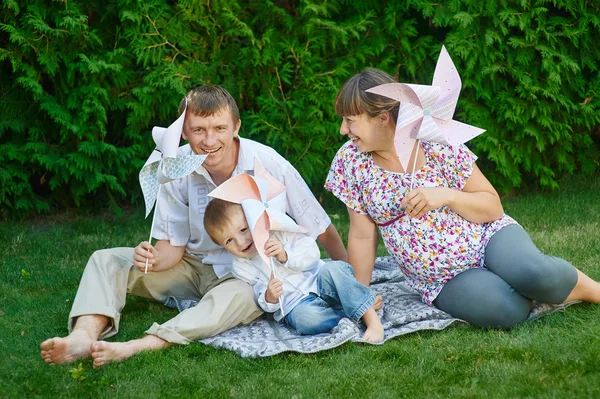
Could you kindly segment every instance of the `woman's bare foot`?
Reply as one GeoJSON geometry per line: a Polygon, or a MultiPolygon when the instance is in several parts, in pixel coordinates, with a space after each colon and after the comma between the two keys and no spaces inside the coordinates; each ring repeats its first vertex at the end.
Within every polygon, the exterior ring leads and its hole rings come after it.
{"type": "Polygon", "coordinates": [[[170,343],[154,335],[146,335],[143,338],[129,341],[124,343],[118,342],[94,341],[90,346],[91,352],[91,356],[93,359],[93,367],[101,367],[113,362],[126,360],[135,354],[145,350],[156,350],[164,348],[170,345],[170,343]]]}
{"type": "Polygon", "coordinates": [[[379,343],[383,341],[384,337],[384,329],[379,317],[372,306],[362,317],[363,320],[367,328],[363,337],[364,340],[371,343],[379,343]]]}
{"type": "Polygon", "coordinates": [[[51,364],[59,364],[72,363],[79,359],[90,358],[90,345],[93,341],[85,331],[81,330],[74,330],[71,334],[66,337],[56,337],[45,340],[40,346],[41,348],[41,356],[46,363],[51,364]]]}

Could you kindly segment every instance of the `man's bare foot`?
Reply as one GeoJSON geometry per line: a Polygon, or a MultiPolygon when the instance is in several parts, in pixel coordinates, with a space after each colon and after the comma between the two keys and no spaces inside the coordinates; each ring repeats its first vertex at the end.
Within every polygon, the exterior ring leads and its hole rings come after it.
{"type": "Polygon", "coordinates": [[[93,359],[93,367],[101,367],[115,361],[123,361],[135,354],[134,349],[129,343],[113,342],[99,341],[95,341],[90,345],[91,355],[93,359]]]}
{"type": "Polygon", "coordinates": [[[373,305],[374,310],[378,310],[382,308],[383,302],[383,300],[381,295],[378,295],[373,305]]]}
{"type": "Polygon", "coordinates": [[[85,331],[78,330],[74,330],[71,334],[66,337],[56,337],[45,340],[40,346],[41,348],[41,356],[46,363],[51,364],[59,364],[72,363],[79,359],[84,359],[90,357],[90,345],[92,340],[85,331]]]}
{"type": "Polygon", "coordinates": [[[362,317],[363,320],[367,328],[363,337],[364,340],[371,343],[379,343],[383,341],[384,335],[384,330],[383,326],[379,317],[372,306],[362,317]]]}
{"type": "Polygon", "coordinates": [[[143,338],[129,341],[124,343],[117,342],[95,341],[90,345],[91,353],[93,359],[93,367],[101,367],[115,361],[122,361],[126,360],[135,354],[145,350],[156,350],[168,347],[170,343],[154,335],[145,335],[143,338]]]}

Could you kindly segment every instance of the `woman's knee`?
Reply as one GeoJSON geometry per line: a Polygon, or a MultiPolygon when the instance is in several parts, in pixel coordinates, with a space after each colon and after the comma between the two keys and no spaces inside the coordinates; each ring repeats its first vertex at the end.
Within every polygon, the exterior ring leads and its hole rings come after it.
{"type": "Polygon", "coordinates": [[[509,329],[514,327],[526,320],[531,308],[531,301],[515,293],[509,299],[504,295],[497,293],[490,293],[489,297],[484,301],[480,302],[481,310],[473,314],[473,319],[469,322],[484,328],[494,328],[509,329]]]}

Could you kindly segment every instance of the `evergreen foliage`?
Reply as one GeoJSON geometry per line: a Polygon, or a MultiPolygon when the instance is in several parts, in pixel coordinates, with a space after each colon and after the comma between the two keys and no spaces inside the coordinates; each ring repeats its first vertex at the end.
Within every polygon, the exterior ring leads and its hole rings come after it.
{"type": "Polygon", "coordinates": [[[153,147],[150,132],[152,125],[168,126],[177,115],[177,106],[183,94],[194,85],[212,83],[226,87],[238,101],[242,114],[242,135],[273,146],[299,169],[319,196],[321,187],[334,153],[345,139],[338,134],[340,120],[333,112],[334,97],[344,81],[367,66],[382,68],[404,82],[430,84],[441,43],[445,44],[462,76],[463,87],[455,118],[488,130],[469,144],[480,157],[479,163],[492,182],[503,191],[530,181],[549,188],[557,187],[556,179],[566,173],[593,173],[599,168],[600,84],[600,5],[594,1],[529,0],[511,1],[452,0],[443,2],[411,0],[405,2],[332,0],[212,0],[147,1],[110,0],[100,3],[76,1],[4,0],[0,9],[0,89],[2,96],[0,127],[0,203],[3,209],[20,213],[49,211],[55,207],[112,204],[140,198],[136,175],[153,147]]]}

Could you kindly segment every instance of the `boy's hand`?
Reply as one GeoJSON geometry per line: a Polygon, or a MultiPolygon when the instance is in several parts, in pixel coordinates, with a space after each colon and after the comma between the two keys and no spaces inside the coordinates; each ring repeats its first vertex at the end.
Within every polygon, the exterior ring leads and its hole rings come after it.
{"type": "Polygon", "coordinates": [[[284,248],[282,243],[278,240],[272,237],[265,243],[265,255],[270,257],[273,256],[281,263],[287,262],[288,258],[287,254],[284,248]]]}
{"type": "Polygon", "coordinates": [[[271,274],[271,278],[268,285],[267,291],[265,295],[265,300],[269,303],[276,304],[283,293],[283,283],[279,280],[275,278],[273,274],[271,274]]]}

